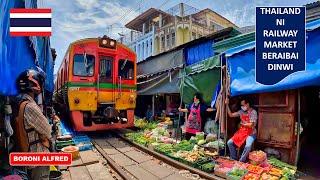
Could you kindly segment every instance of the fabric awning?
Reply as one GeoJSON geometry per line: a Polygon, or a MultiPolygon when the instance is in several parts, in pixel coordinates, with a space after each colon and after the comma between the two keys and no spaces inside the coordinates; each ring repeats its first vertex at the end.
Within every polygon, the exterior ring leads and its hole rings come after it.
{"type": "Polygon", "coordinates": [[[318,20],[307,24],[306,29],[307,29],[306,52],[306,71],[302,71],[296,72],[288,76],[278,83],[274,85],[263,85],[255,82],[255,56],[254,43],[249,43],[226,51],[226,54],[228,69],[230,76],[230,88],[232,96],[257,93],[270,92],[293,89],[309,86],[320,86],[320,20],[318,20]]]}
{"type": "Polygon", "coordinates": [[[179,73],[179,69],[176,70],[172,72],[166,72],[148,79],[144,81],[139,82],[138,87],[138,95],[149,95],[164,94],[168,94],[179,93],[179,77],[178,79],[179,73]]]}
{"type": "Polygon", "coordinates": [[[168,70],[177,68],[178,67],[182,67],[184,63],[183,58],[183,51],[184,50],[180,49],[178,50],[170,51],[170,52],[162,54],[157,56],[149,57],[147,60],[139,62],[137,66],[137,73],[138,77],[150,76],[150,75],[154,74],[158,74],[159,72],[163,72],[168,70]]]}
{"type": "Polygon", "coordinates": [[[203,72],[220,66],[220,56],[216,55],[218,56],[214,56],[199,62],[186,67],[186,74],[189,75],[190,75],[203,72]]]}

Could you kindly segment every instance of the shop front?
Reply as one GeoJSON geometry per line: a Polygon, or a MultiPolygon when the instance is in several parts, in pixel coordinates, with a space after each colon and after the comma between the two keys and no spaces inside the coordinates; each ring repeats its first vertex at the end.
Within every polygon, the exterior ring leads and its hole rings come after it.
{"type": "Polygon", "coordinates": [[[136,115],[140,117],[147,117],[147,119],[150,119],[150,115],[154,120],[158,117],[169,116],[177,116],[177,110],[179,106],[180,102],[179,87],[179,78],[183,64],[183,51],[180,49],[172,51],[148,58],[148,59],[139,63],[137,68],[138,72],[138,94],[136,111],[136,115]]]}

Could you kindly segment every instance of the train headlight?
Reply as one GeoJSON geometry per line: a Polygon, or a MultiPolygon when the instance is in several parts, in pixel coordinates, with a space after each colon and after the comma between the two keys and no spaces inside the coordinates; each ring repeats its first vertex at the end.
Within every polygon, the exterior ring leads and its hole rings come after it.
{"type": "Polygon", "coordinates": [[[106,36],[102,36],[104,37],[99,37],[99,46],[103,48],[117,49],[116,48],[116,44],[117,44],[116,40],[110,38],[106,36]]]}
{"type": "Polygon", "coordinates": [[[80,99],[79,98],[75,98],[74,101],[75,104],[79,104],[80,103],[80,99]]]}
{"type": "Polygon", "coordinates": [[[107,45],[108,41],[105,39],[103,39],[102,42],[103,45],[107,45]]]}

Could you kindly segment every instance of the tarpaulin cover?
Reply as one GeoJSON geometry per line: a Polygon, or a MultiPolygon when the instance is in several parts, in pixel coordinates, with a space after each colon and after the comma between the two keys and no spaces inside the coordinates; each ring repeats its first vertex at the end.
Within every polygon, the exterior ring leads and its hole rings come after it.
{"type": "Polygon", "coordinates": [[[209,105],[215,102],[215,97],[213,97],[218,88],[218,84],[220,81],[220,54],[224,52],[228,49],[253,41],[255,37],[255,33],[246,33],[248,34],[243,34],[230,38],[220,41],[213,43],[213,48],[215,56],[212,56],[206,59],[193,64],[186,67],[185,72],[186,75],[184,84],[180,81],[184,88],[179,90],[181,94],[183,91],[183,101],[186,103],[190,103],[192,100],[194,92],[199,92],[203,94],[206,104],[209,105]]]}
{"type": "Polygon", "coordinates": [[[186,70],[186,74],[189,75],[197,73],[199,73],[218,67],[216,66],[220,66],[220,57],[218,56],[214,56],[204,60],[191,65],[187,66],[185,70],[186,70]]]}
{"type": "Polygon", "coordinates": [[[37,69],[36,66],[38,60],[39,67],[46,73],[46,80],[45,89],[51,92],[53,91],[53,60],[51,54],[50,45],[49,40],[39,37],[34,37],[29,39],[28,37],[10,37],[9,30],[10,24],[9,13],[11,8],[32,8],[36,7],[37,2],[36,0],[16,1],[8,0],[4,0],[0,2],[0,29],[0,41],[0,82],[4,83],[0,87],[0,95],[17,95],[17,90],[15,84],[16,79],[21,72],[25,70],[30,68],[37,69]]]}
{"type": "Polygon", "coordinates": [[[309,86],[320,86],[320,23],[320,19],[311,23],[308,23],[306,27],[307,29],[306,56],[306,71],[302,71],[296,72],[288,76],[278,83],[274,85],[263,85],[255,82],[255,58],[254,43],[249,43],[227,51],[226,53],[229,73],[230,73],[230,85],[231,95],[234,96],[245,94],[249,94],[266,92],[270,92],[293,89],[309,86]]]}
{"type": "Polygon", "coordinates": [[[226,39],[222,41],[217,42],[213,44],[214,53],[217,54],[218,54],[222,53],[231,48],[242,45],[255,40],[255,34],[254,32],[250,32],[252,33],[243,34],[230,38],[226,39]]]}
{"type": "Polygon", "coordinates": [[[176,71],[170,72],[164,72],[164,73],[154,77],[150,77],[154,80],[144,83],[138,85],[138,95],[149,95],[164,94],[168,94],[179,93],[179,78],[178,80],[179,73],[179,69],[174,70],[176,71]]]}
{"type": "Polygon", "coordinates": [[[195,63],[206,59],[213,56],[214,54],[213,47],[212,49],[213,40],[208,40],[208,41],[193,45],[190,47],[185,48],[184,51],[186,63],[186,65],[190,65],[195,63]]]}
{"type": "Polygon", "coordinates": [[[150,75],[154,74],[171,69],[172,69],[183,66],[183,50],[175,50],[169,52],[160,54],[156,56],[150,57],[146,60],[138,63],[137,68],[137,75],[139,76],[150,75]]]}
{"type": "Polygon", "coordinates": [[[190,103],[193,101],[193,97],[196,92],[200,92],[203,96],[204,101],[206,105],[211,105],[212,98],[212,94],[215,90],[217,85],[220,80],[220,68],[215,68],[203,72],[190,75],[188,75],[182,78],[183,80],[180,85],[180,94],[182,97],[184,103],[190,103]]]}

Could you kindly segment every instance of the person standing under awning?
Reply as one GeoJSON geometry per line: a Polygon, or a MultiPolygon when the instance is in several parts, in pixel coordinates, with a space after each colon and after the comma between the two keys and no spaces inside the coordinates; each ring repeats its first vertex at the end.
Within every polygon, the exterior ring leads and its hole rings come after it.
{"type": "Polygon", "coordinates": [[[201,94],[199,93],[194,94],[193,103],[187,107],[188,108],[183,109],[180,107],[177,109],[181,112],[189,113],[188,117],[185,124],[186,130],[186,139],[190,139],[190,137],[194,135],[198,132],[202,132],[203,130],[204,125],[205,121],[205,113],[206,111],[211,112],[214,110],[212,108],[208,108],[203,102],[203,99],[201,94]]]}

